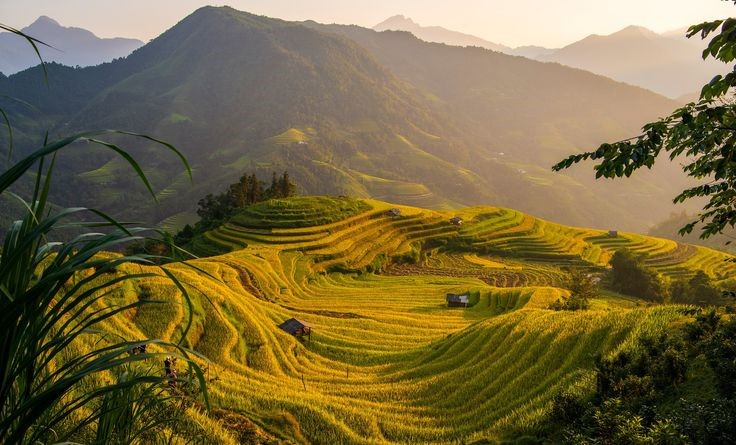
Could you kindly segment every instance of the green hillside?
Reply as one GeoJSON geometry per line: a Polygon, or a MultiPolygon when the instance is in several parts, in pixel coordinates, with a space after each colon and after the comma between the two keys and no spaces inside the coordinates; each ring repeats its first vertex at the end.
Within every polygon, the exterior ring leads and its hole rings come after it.
{"type": "MultiPolygon", "coordinates": [[[[647,263],[669,277],[688,276],[703,269],[724,286],[736,278],[736,264],[723,262],[732,256],[712,250],[630,233],[610,237],[608,232],[563,226],[505,208],[478,207],[446,212],[347,198],[310,197],[268,201],[255,206],[196,241],[194,247],[203,253],[232,252],[191,262],[210,275],[182,266],[172,267],[194,299],[195,324],[187,339],[189,345],[209,358],[210,395],[215,406],[250,419],[275,436],[294,443],[407,444],[494,443],[541,422],[557,392],[573,387],[585,392],[594,388],[593,356],[630,349],[638,337],[663,331],[687,318],[689,307],[652,305],[640,300],[603,292],[587,311],[550,311],[547,306],[569,291],[563,288],[567,266],[578,265],[600,275],[614,249],[625,247],[649,254],[647,263]],[[311,338],[300,341],[276,327],[293,316],[314,326],[311,338]],[[471,308],[447,308],[446,293],[469,293],[471,308]],[[449,222],[455,215],[464,218],[460,227],[449,222]],[[387,213],[391,208],[400,209],[400,216],[387,213]]],[[[173,338],[179,332],[187,310],[178,304],[163,310],[145,307],[119,321],[116,332],[129,337],[173,338]]],[[[174,302],[178,291],[163,278],[139,281],[136,288],[122,287],[114,295],[122,302],[135,298],[144,287],[152,298],[174,302]]],[[[205,428],[218,444],[237,444],[237,430],[216,421],[208,421],[205,428]]],[[[129,264],[117,272],[147,271],[147,267],[129,264]]]]}
{"type": "Polygon", "coordinates": [[[445,209],[490,202],[514,207],[555,220],[581,225],[641,230],[670,213],[669,200],[682,181],[668,171],[656,172],[614,189],[608,184],[594,184],[587,173],[552,174],[548,167],[563,155],[634,133],[641,124],[675,107],[673,103],[652,93],[580,71],[482,50],[421,43],[406,33],[377,33],[359,28],[346,29],[282,21],[225,8],[204,7],[124,59],[83,70],[49,64],[49,87],[39,67],[0,80],[0,92],[33,104],[32,109],[14,101],[6,106],[16,131],[17,153],[29,151],[49,127],[52,137],[83,128],[123,128],[155,135],[179,147],[195,168],[193,185],[179,175],[176,160],[159,154],[145,144],[125,145],[143,163],[156,189],[165,190],[157,207],[144,200],[145,190],[111,164],[108,155],[81,147],[57,160],[65,181],[52,198],[61,205],[84,203],[131,220],[155,223],[168,227],[194,211],[197,199],[252,171],[267,179],[273,171],[287,170],[304,193],[377,198],[406,204],[445,209]]]}

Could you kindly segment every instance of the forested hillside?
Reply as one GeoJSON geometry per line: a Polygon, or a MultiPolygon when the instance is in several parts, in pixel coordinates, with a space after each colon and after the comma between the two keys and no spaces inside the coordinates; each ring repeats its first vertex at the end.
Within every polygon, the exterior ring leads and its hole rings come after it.
{"type": "Polygon", "coordinates": [[[563,155],[635,133],[640,124],[673,108],[673,103],[662,97],[577,70],[473,48],[458,48],[422,42],[406,33],[378,32],[354,27],[326,27],[312,23],[301,24],[261,17],[225,8],[204,7],[125,59],[82,70],[50,64],[48,89],[40,67],[0,80],[0,90],[33,105],[8,104],[18,154],[39,143],[44,129],[50,128],[52,136],[83,128],[120,128],[146,132],[176,144],[191,161],[195,171],[193,185],[173,167],[177,160],[158,156],[144,146],[130,147],[142,162],[160,191],[158,207],[140,198],[145,190],[122,174],[120,162],[81,147],[59,159],[59,166],[67,175],[53,199],[63,206],[73,198],[126,217],[175,228],[192,219],[197,198],[220,188],[251,170],[265,178],[273,171],[288,170],[304,192],[371,197],[441,209],[483,203],[514,206],[558,221],[605,228],[642,229],[670,213],[669,199],[683,182],[680,175],[666,167],[617,188],[591,181],[586,173],[552,174],[548,167],[563,155]]]}

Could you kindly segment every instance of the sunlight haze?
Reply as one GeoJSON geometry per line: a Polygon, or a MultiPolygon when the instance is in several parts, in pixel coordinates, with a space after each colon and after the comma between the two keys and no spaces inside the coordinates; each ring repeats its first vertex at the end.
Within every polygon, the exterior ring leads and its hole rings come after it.
{"type": "Polygon", "coordinates": [[[120,36],[138,38],[145,41],[152,39],[198,8],[205,5],[228,5],[240,10],[290,20],[314,20],[325,23],[356,24],[368,28],[396,14],[402,14],[425,26],[435,25],[475,35],[490,41],[512,46],[533,45],[560,47],[591,34],[609,34],[629,25],[639,25],[661,32],[682,28],[690,24],[732,14],[732,2],[713,0],[622,0],[614,2],[604,1],[566,0],[551,2],[535,0],[508,0],[424,1],[414,0],[394,1],[384,0],[364,1],[318,0],[297,2],[284,0],[231,0],[227,2],[212,2],[189,0],[126,1],[40,0],[36,1],[0,0],[0,15],[4,24],[20,28],[29,24],[41,15],[50,16],[66,26],[84,27],[103,37],[120,36]]]}

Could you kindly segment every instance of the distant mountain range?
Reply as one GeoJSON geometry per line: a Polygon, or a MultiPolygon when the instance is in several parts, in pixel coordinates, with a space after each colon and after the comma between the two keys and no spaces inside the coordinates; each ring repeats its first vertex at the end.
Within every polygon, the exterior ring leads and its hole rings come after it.
{"type": "Polygon", "coordinates": [[[673,98],[696,92],[716,74],[724,72],[728,67],[710,58],[705,61],[700,56],[706,44],[698,38],[687,39],[683,35],[661,35],[642,27],[632,26],[606,36],[593,35],[546,55],[538,56],[538,60],[556,62],[583,69],[618,80],[643,87],[673,98]]]}
{"type": "Polygon", "coordinates": [[[510,53],[513,49],[507,46],[491,42],[475,36],[451,30],[438,26],[422,26],[418,24],[411,19],[402,15],[395,15],[373,27],[375,31],[398,30],[407,31],[413,34],[420,39],[428,42],[445,43],[449,45],[462,46],[475,46],[505,53],[510,53]]]}
{"type": "Polygon", "coordinates": [[[13,95],[35,107],[10,102],[6,107],[14,124],[17,155],[38,145],[47,127],[54,137],[89,128],[119,128],[149,133],[177,145],[194,167],[194,185],[190,184],[176,160],[139,141],[123,141],[146,167],[159,194],[160,205],[154,205],[123,163],[104,152],[82,146],[61,156],[56,165],[64,184],[53,198],[60,205],[84,203],[129,219],[175,228],[193,215],[199,198],[235,181],[244,172],[256,172],[262,179],[287,169],[303,193],[349,195],[438,208],[485,204],[513,207],[553,220],[583,226],[640,230],[667,217],[672,210],[670,200],[686,183],[676,164],[663,163],[626,181],[595,181],[589,164],[558,175],[549,166],[566,155],[635,134],[643,123],[674,110],[678,103],[651,92],[579,70],[478,48],[465,48],[425,42],[406,32],[378,32],[361,27],[288,22],[224,8],[203,7],[128,57],[93,67],[75,69],[50,63],[48,89],[39,67],[0,79],[0,94],[13,95]]]}
{"type": "Polygon", "coordinates": [[[460,46],[475,46],[547,62],[556,62],[569,66],[582,69],[633,85],[640,86],[672,98],[683,100],[691,99],[694,93],[699,93],[701,87],[716,74],[723,72],[726,66],[712,59],[702,60],[701,53],[706,44],[696,37],[685,39],[685,29],[659,34],[642,27],[630,26],[610,35],[592,35],[559,49],[552,49],[536,46],[528,46],[513,48],[435,26],[424,27],[403,16],[395,16],[374,27],[375,31],[400,30],[410,32],[422,40],[460,46]]]}
{"type": "MultiPolygon", "coordinates": [[[[22,29],[23,32],[51,46],[38,45],[44,61],[55,62],[70,66],[89,66],[111,61],[113,59],[126,56],[144,44],[141,40],[122,38],[99,38],[89,31],[81,28],[65,27],[49,17],[42,16],[30,25],[22,29]]],[[[23,38],[4,31],[0,36],[0,72],[6,75],[12,74],[38,64],[38,59],[28,43],[23,38]]]]}

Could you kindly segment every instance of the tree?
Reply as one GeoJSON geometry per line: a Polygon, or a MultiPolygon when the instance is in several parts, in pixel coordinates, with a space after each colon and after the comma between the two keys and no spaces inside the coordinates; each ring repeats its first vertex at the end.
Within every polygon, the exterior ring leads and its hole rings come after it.
{"type": "MultiPolygon", "coordinates": [[[[684,172],[699,180],[701,184],[683,191],[673,200],[677,203],[696,197],[708,198],[708,202],[695,221],[689,223],[680,230],[681,234],[691,233],[697,223],[703,223],[701,238],[706,238],[721,231],[727,226],[735,227],[736,223],[736,145],[736,102],[730,99],[736,84],[736,65],[732,71],[715,77],[703,87],[698,101],[688,104],[662,119],[644,125],[641,135],[614,143],[604,143],[595,151],[572,155],[552,167],[557,171],[565,169],[576,163],[589,159],[599,162],[595,165],[596,177],[611,178],[629,176],[636,170],[644,166],[651,168],[662,151],[669,153],[669,159],[682,158],[684,172]]],[[[726,63],[732,63],[736,57],[736,17],[702,23],[690,27],[687,33],[688,38],[699,35],[704,39],[715,33],[703,54],[703,58],[713,57],[726,63]]]]}
{"type": "Polygon", "coordinates": [[[655,271],[647,267],[644,261],[645,255],[638,255],[627,249],[622,249],[615,252],[610,261],[612,268],[612,282],[617,291],[630,295],[661,303],[665,301],[667,296],[667,287],[663,278],[655,271]]]}
{"type": "Polygon", "coordinates": [[[283,175],[279,182],[279,197],[284,198],[295,196],[296,192],[295,184],[292,183],[290,179],[287,171],[284,171],[283,175]]]}
{"type": "Polygon", "coordinates": [[[700,270],[687,282],[688,288],[689,303],[700,305],[717,305],[720,301],[721,293],[718,288],[713,285],[711,278],[704,271],[700,270]]]}

